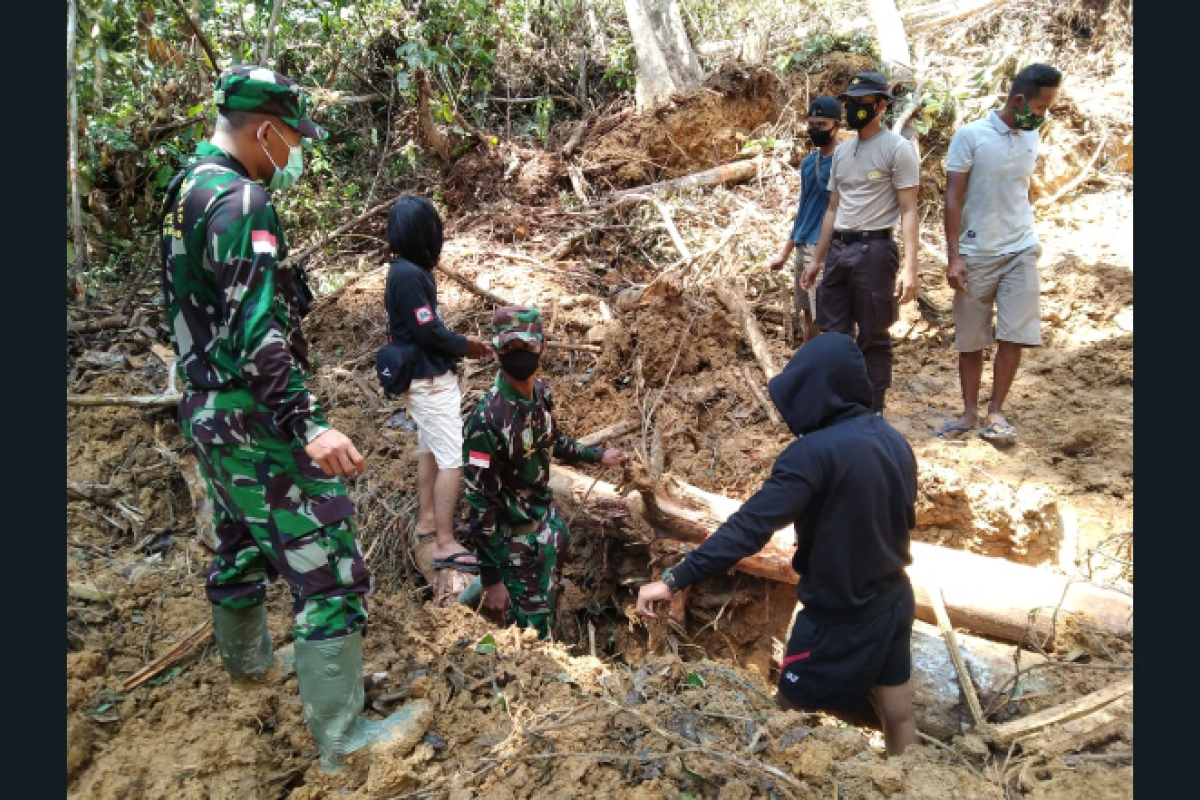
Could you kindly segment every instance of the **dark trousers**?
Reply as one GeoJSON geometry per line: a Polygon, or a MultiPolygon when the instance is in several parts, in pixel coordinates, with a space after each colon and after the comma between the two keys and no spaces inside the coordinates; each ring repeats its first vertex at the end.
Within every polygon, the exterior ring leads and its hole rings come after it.
{"type": "Polygon", "coordinates": [[[817,326],[823,331],[854,335],[865,360],[868,377],[875,392],[891,387],[893,355],[889,328],[898,318],[898,303],[895,294],[895,281],[899,266],[899,248],[893,240],[876,240],[845,243],[835,240],[830,245],[824,263],[823,276],[817,290],[817,326]]]}

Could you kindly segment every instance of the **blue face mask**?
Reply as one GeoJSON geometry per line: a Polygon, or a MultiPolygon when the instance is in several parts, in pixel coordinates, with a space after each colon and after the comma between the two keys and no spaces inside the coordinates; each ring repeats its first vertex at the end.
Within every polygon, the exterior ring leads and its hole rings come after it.
{"type": "MultiPolygon", "coordinates": [[[[303,172],[303,149],[299,146],[289,146],[289,155],[285,166],[281,167],[274,160],[265,146],[260,141],[260,145],[275,169],[269,182],[267,188],[272,191],[279,190],[285,190],[294,185],[303,172]]],[[[280,134],[273,124],[268,123],[276,134],[287,143],[286,139],[280,134]]]]}

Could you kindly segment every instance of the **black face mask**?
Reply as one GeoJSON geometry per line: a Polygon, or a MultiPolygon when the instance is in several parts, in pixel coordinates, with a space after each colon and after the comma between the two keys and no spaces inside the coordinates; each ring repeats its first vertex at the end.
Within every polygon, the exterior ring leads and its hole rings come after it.
{"type": "Polygon", "coordinates": [[[540,354],[518,349],[499,354],[498,358],[503,371],[513,378],[519,381],[527,380],[537,371],[540,361],[540,354]]]}
{"type": "Polygon", "coordinates": [[[813,129],[809,128],[807,133],[809,138],[815,146],[822,147],[826,145],[832,140],[834,133],[833,129],[827,130],[813,129]]]}
{"type": "Polygon", "coordinates": [[[860,130],[870,123],[877,116],[876,103],[861,103],[850,101],[846,101],[846,117],[848,126],[855,130],[860,130]]]}

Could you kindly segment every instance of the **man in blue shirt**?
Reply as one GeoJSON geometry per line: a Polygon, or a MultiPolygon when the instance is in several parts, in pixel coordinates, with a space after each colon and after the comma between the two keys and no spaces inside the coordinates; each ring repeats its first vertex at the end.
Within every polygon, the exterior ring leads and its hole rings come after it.
{"type": "Polygon", "coordinates": [[[811,291],[805,291],[800,285],[800,278],[809,263],[819,236],[823,219],[829,203],[828,183],[833,153],[837,146],[836,133],[841,124],[842,104],[832,96],[820,96],[813,99],[808,110],[807,131],[809,139],[817,149],[804,158],[801,164],[801,191],[798,208],[791,233],[783,249],[769,264],[772,270],[781,269],[795,249],[794,309],[803,316],[803,338],[806,343],[821,332],[814,323],[816,315],[816,287],[821,279],[820,273],[811,291]]]}

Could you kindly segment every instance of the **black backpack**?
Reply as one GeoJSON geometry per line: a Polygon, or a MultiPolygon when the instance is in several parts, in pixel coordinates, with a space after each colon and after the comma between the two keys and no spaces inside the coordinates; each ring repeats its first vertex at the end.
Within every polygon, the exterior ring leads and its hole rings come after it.
{"type": "MultiPolygon", "coordinates": [[[[182,183],[195,168],[205,165],[218,165],[233,171],[246,180],[251,180],[244,167],[235,159],[222,155],[202,157],[190,163],[174,175],[168,186],[165,200],[158,218],[156,228],[161,232],[167,217],[174,209],[182,183]]],[[[292,275],[292,281],[280,283],[289,294],[297,300],[300,316],[305,317],[309,311],[314,296],[308,284],[306,273],[301,265],[294,264],[285,271],[292,275]]],[[[165,298],[169,271],[170,256],[163,241],[162,246],[162,278],[165,298]]]]}
{"type": "Polygon", "coordinates": [[[389,342],[377,352],[375,367],[378,379],[388,397],[398,396],[406,392],[411,383],[417,349],[416,345],[411,343],[399,344],[389,342]]]}

